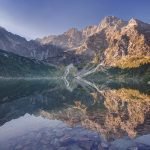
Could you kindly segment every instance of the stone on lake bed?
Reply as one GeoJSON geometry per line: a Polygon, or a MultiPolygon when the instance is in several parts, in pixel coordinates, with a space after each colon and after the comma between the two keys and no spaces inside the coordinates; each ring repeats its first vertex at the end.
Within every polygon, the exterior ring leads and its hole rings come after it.
{"type": "Polygon", "coordinates": [[[140,143],[145,145],[150,146],[150,134],[146,135],[144,135],[139,137],[134,140],[136,143],[140,143]]]}
{"type": "Polygon", "coordinates": [[[104,142],[102,142],[101,145],[101,147],[106,148],[110,147],[109,146],[108,143],[104,142]]]}
{"type": "Polygon", "coordinates": [[[22,145],[18,145],[14,148],[17,150],[19,150],[23,148],[22,145]]]}
{"type": "Polygon", "coordinates": [[[132,147],[136,146],[135,142],[129,139],[124,138],[122,139],[118,139],[112,142],[110,148],[112,150],[126,150],[130,147],[132,147]]]}
{"type": "Polygon", "coordinates": [[[59,147],[59,150],[67,150],[67,148],[65,147],[59,147]]]}
{"type": "Polygon", "coordinates": [[[56,132],[55,135],[58,139],[59,138],[63,136],[64,134],[64,133],[60,131],[61,132],[56,132]]]}
{"type": "Polygon", "coordinates": [[[43,139],[39,142],[45,145],[49,143],[50,143],[50,141],[45,139],[43,139]]]}

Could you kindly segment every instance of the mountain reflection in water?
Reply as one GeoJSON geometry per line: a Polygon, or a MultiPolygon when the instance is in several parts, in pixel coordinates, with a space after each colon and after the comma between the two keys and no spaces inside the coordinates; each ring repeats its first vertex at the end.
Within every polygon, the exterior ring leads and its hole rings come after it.
{"type": "MultiPolygon", "coordinates": [[[[74,81],[70,84],[69,91],[66,87],[63,80],[1,80],[0,83],[0,133],[1,133],[5,125],[5,129],[7,132],[7,124],[11,123],[12,121],[17,124],[17,119],[27,114],[32,115],[50,120],[55,120],[55,119],[68,126],[68,128],[75,128],[80,126],[82,130],[86,129],[98,133],[102,136],[104,140],[111,141],[128,136],[134,138],[141,135],[150,134],[150,95],[146,92],[137,89],[137,85],[130,87],[132,86],[127,87],[127,82],[125,86],[121,85],[117,86],[112,86],[112,83],[106,85],[105,82],[103,84],[95,85],[99,90],[79,81],[74,81]]],[[[4,139],[4,132],[0,136],[0,140],[4,139]]],[[[45,125],[41,127],[46,128],[48,123],[44,121],[45,125]]],[[[17,130],[14,130],[12,134],[17,134],[17,130]]],[[[10,135],[6,133],[7,137],[10,135]]],[[[28,129],[27,132],[31,132],[28,129]]]]}

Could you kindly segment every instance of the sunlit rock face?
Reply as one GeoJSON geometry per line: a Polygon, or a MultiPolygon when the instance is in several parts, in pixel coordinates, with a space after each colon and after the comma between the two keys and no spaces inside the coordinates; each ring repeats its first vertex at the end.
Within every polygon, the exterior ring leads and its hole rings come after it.
{"type": "Polygon", "coordinates": [[[75,102],[74,106],[68,108],[56,113],[57,112],[48,113],[50,112],[41,111],[40,114],[44,117],[51,119],[57,119],[65,121],[68,124],[72,126],[79,124],[83,125],[82,126],[96,131],[103,135],[103,136],[109,140],[119,138],[127,135],[130,137],[136,137],[140,130],[140,134],[145,133],[144,129],[142,133],[142,126],[147,126],[147,130],[148,130],[150,126],[147,120],[148,119],[147,117],[150,113],[150,96],[143,94],[142,94],[136,90],[121,89],[119,90],[107,90],[100,94],[101,93],[91,93],[94,99],[93,104],[89,107],[83,104],[79,101],[75,102]],[[101,103],[101,105],[97,106],[98,103],[101,103]]]}
{"type": "Polygon", "coordinates": [[[131,19],[126,26],[125,26],[119,31],[115,31],[115,33],[110,32],[108,37],[109,41],[109,45],[107,49],[105,51],[105,56],[106,64],[114,65],[118,65],[123,61],[130,61],[128,62],[132,64],[132,63],[130,59],[134,59],[132,61],[136,60],[137,62],[135,63],[140,63],[140,58],[142,61],[142,58],[147,57],[149,58],[150,54],[150,34],[149,29],[150,31],[150,25],[137,20],[131,19]],[[118,64],[117,61],[120,61],[118,64]],[[113,62],[114,64],[111,63],[113,62]]]}
{"type": "Polygon", "coordinates": [[[150,52],[150,34],[149,29],[150,31],[150,25],[142,22],[135,19],[131,19],[128,23],[122,20],[115,17],[106,17],[99,25],[96,33],[95,33],[86,39],[85,43],[79,48],[77,50],[78,53],[84,53],[87,51],[90,55],[92,51],[93,53],[93,57],[95,56],[94,54],[95,52],[96,56],[100,57],[100,61],[104,61],[106,65],[117,66],[123,67],[122,66],[128,67],[132,67],[133,63],[133,61],[136,61],[137,65],[143,62],[145,60],[142,60],[143,58],[149,62],[150,52]],[[122,64],[122,62],[127,62],[127,60],[129,64],[122,64]]]}
{"type": "MultiPolygon", "coordinates": [[[[61,43],[61,45],[65,45],[66,50],[71,48],[75,55],[80,54],[78,55],[83,55],[86,57],[92,57],[90,58],[99,57],[99,62],[103,61],[107,65],[116,66],[123,67],[121,66],[130,67],[136,67],[141,64],[149,62],[150,48],[150,36],[149,32],[150,28],[150,25],[136,19],[132,19],[128,21],[130,22],[125,21],[113,16],[110,16],[106,17],[101,21],[99,25],[95,26],[95,25],[87,27],[84,29],[80,31],[74,30],[76,29],[71,29],[60,36],[54,38],[56,39],[49,42],[58,45],[61,43]],[[68,39],[63,41],[60,37],[65,36],[67,35],[68,39]],[[72,44],[75,43],[78,38],[79,40],[77,44],[72,44]],[[130,62],[127,64],[121,64],[124,62],[128,62],[126,61],[130,62]],[[132,64],[135,59],[137,64],[132,64]],[[74,36],[76,38],[71,38],[74,36]],[[57,42],[54,41],[59,41],[57,42]]],[[[44,40],[40,40],[43,41],[44,43],[44,40]]]]}
{"type": "Polygon", "coordinates": [[[23,56],[34,58],[54,63],[57,62],[57,64],[67,64],[71,63],[78,64],[87,63],[94,59],[95,57],[99,58],[97,63],[103,62],[104,64],[109,66],[130,67],[136,67],[144,63],[149,63],[150,57],[150,24],[145,23],[136,19],[132,19],[127,22],[118,18],[114,16],[108,16],[103,19],[98,25],[93,25],[86,27],[81,30],[75,29],[77,28],[72,28],[65,32],[59,35],[50,35],[43,38],[39,38],[35,40],[27,41],[26,39],[19,36],[11,33],[0,27],[0,48],[7,51],[10,51],[23,56]],[[136,63],[132,62],[136,61],[136,63]]]}
{"type": "Polygon", "coordinates": [[[70,48],[78,47],[82,42],[84,38],[82,36],[82,32],[75,28],[72,28],[62,34],[57,36],[51,36],[45,37],[42,39],[38,39],[39,42],[44,45],[46,44],[50,44],[59,46],[63,48],[69,49],[70,48]]]}

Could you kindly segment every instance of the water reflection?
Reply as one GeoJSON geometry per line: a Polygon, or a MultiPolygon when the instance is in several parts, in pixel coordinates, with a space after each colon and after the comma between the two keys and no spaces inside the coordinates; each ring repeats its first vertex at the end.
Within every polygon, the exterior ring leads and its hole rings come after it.
{"type": "Polygon", "coordinates": [[[75,101],[73,106],[72,104],[72,106],[62,110],[58,112],[49,113],[42,110],[39,114],[47,118],[52,119],[56,118],[57,119],[62,120],[69,124],[73,126],[79,124],[86,128],[91,129],[98,132],[108,139],[114,139],[122,137],[126,135],[133,137],[137,136],[138,134],[149,133],[150,131],[150,122],[149,118],[150,112],[150,96],[143,94],[140,93],[136,90],[124,89],[120,89],[118,90],[108,90],[103,92],[103,94],[95,93],[90,93],[93,97],[93,102],[94,103],[89,106],[85,106],[87,105],[80,102],[82,101],[75,101]]]}
{"type": "Polygon", "coordinates": [[[26,115],[10,121],[3,125],[0,129],[0,149],[5,150],[9,150],[13,149],[18,150],[18,149],[23,150],[23,149],[32,150],[47,150],[51,149],[51,150],[68,148],[70,150],[76,149],[78,150],[82,148],[84,149],[90,147],[92,147],[92,149],[98,149],[98,145],[102,142],[102,138],[95,132],[89,131],[81,127],[70,128],[69,126],[61,121],[57,120],[53,120],[45,119],[39,116],[38,117],[33,115],[26,114],[26,115]]]}
{"type": "MultiPolygon", "coordinates": [[[[72,88],[71,89],[65,86],[65,82],[62,80],[36,80],[32,81],[22,80],[2,80],[0,82],[0,140],[4,139],[6,135],[11,137],[10,134],[1,133],[3,131],[10,129],[6,126],[13,121],[14,123],[19,125],[17,119],[23,116],[28,113],[28,114],[41,117],[50,120],[59,120],[67,126],[74,128],[78,126],[82,127],[82,130],[85,129],[91,130],[102,135],[104,139],[107,139],[107,141],[111,141],[128,136],[134,138],[140,135],[146,134],[150,134],[150,95],[145,91],[137,90],[137,86],[133,85],[131,90],[131,83],[124,86],[122,84],[117,86],[110,82],[106,85],[105,82],[96,84],[92,83],[93,86],[91,86],[87,83],[80,80],[74,80],[70,84],[72,88]]],[[[49,123],[44,121],[40,121],[45,125],[41,127],[46,128],[49,123]]],[[[11,133],[17,135],[17,129],[11,133]]]]}

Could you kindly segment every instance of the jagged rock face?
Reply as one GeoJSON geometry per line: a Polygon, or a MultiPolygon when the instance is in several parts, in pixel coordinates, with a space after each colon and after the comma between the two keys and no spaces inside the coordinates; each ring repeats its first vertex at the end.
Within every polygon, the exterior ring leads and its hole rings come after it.
{"type": "Polygon", "coordinates": [[[87,51],[92,51],[94,55],[95,52],[100,57],[100,61],[104,61],[106,65],[116,65],[116,60],[121,60],[124,56],[129,57],[143,57],[148,56],[149,58],[150,52],[150,25],[137,20],[131,19],[128,23],[119,19],[115,17],[106,17],[100,24],[97,29],[96,33],[95,33],[89,37],[88,37],[83,46],[79,47],[81,48],[76,51],[81,53],[87,51]]]}
{"type": "Polygon", "coordinates": [[[38,42],[33,40],[29,41],[28,41],[24,38],[20,36],[13,34],[7,31],[3,28],[0,28],[0,49],[5,50],[9,52],[12,52],[19,55],[32,58],[35,58],[39,60],[43,60],[48,58],[49,57],[56,57],[62,53],[63,49],[53,45],[48,44],[42,45],[38,42]]]}
{"type": "Polygon", "coordinates": [[[43,76],[41,77],[47,76],[51,76],[51,78],[54,74],[54,76],[57,74],[55,74],[57,70],[54,66],[50,65],[38,60],[26,58],[26,57],[19,56],[10,52],[5,52],[7,51],[0,50],[0,76],[3,77],[36,77],[43,76]]]}
{"type": "Polygon", "coordinates": [[[97,26],[95,25],[91,26],[89,26],[85,28],[82,30],[82,34],[85,38],[90,36],[97,32],[97,26]]]}
{"type": "Polygon", "coordinates": [[[93,56],[94,58],[95,54],[99,56],[101,61],[104,60],[104,54],[105,50],[109,47],[109,39],[111,38],[111,34],[109,33],[115,33],[116,31],[120,31],[122,27],[124,27],[126,24],[126,22],[116,17],[112,16],[108,16],[103,19],[97,27],[93,26],[93,28],[91,28],[96,30],[93,30],[93,34],[88,34],[91,36],[87,36],[87,37],[84,43],[81,47],[76,49],[77,53],[86,53],[91,55],[92,58],[93,56]]]}
{"type": "Polygon", "coordinates": [[[87,37],[91,36],[92,35],[97,32],[97,26],[89,26],[84,29],[80,31],[78,29],[74,28],[72,28],[60,35],[56,36],[51,36],[45,37],[42,39],[38,39],[38,41],[42,44],[51,44],[55,45],[60,46],[67,49],[67,50],[70,49],[74,49],[82,45],[86,41],[87,37]]]}
{"type": "Polygon", "coordinates": [[[97,64],[98,63],[102,62],[107,65],[112,66],[118,66],[120,60],[123,61],[129,61],[130,58],[134,59],[140,63],[142,58],[146,57],[148,62],[150,55],[150,25],[136,19],[132,19],[128,22],[122,20],[116,17],[112,16],[108,16],[103,19],[97,26],[95,25],[89,26],[81,30],[75,29],[77,28],[72,28],[62,34],[57,36],[56,35],[52,35],[43,38],[30,41],[26,41],[26,39],[8,32],[4,29],[0,27],[0,48],[5,50],[10,51],[23,56],[30,57],[42,60],[46,60],[51,62],[56,62],[59,64],[67,62],[67,64],[72,63],[78,64],[87,62],[87,60],[90,61],[95,57],[99,57],[97,64]]]}
{"type": "Polygon", "coordinates": [[[97,31],[98,32],[102,30],[103,29],[107,29],[108,31],[111,27],[111,29],[119,30],[127,24],[127,22],[120,19],[114,16],[109,16],[107,17],[106,17],[102,20],[98,26],[97,31]]]}
{"type": "Polygon", "coordinates": [[[95,35],[95,34],[100,32],[105,28],[112,28],[117,29],[122,27],[127,23],[118,18],[113,16],[108,16],[110,17],[105,17],[102,21],[98,26],[94,25],[93,26],[89,26],[80,31],[75,28],[72,28],[60,35],[56,36],[51,36],[45,37],[42,39],[37,39],[43,44],[48,44],[50,43],[56,45],[62,46],[69,49],[72,48],[74,49],[75,48],[79,46],[82,46],[90,36],[95,35]]]}
{"type": "Polygon", "coordinates": [[[20,54],[21,56],[21,54],[25,56],[27,56],[29,52],[27,48],[25,47],[24,46],[24,45],[28,45],[28,42],[24,39],[26,38],[23,38],[17,35],[15,35],[7,31],[3,28],[0,28],[0,47],[1,49],[9,51],[20,54]]]}
{"type": "MultiPolygon", "coordinates": [[[[137,57],[135,58],[148,56],[149,58],[150,52],[150,25],[135,19],[132,19],[128,22],[122,20],[116,17],[112,16],[108,16],[103,19],[98,26],[89,26],[79,32],[77,29],[71,29],[63,34],[52,39],[50,43],[64,47],[66,49],[71,49],[74,53],[74,57],[76,57],[76,55],[83,55],[85,60],[87,58],[91,60],[95,57],[99,57],[99,62],[103,61],[106,65],[117,66],[117,60],[120,60],[126,56],[128,61],[128,57],[137,57]]],[[[41,40],[44,44],[45,39],[41,40]]]]}
{"type": "Polygon", "coordinates": [[[122,28],[121,27],[121,31],[117,31],[114,33],[110,32],[108,38],[109,47],[104,51],[106,63],[110,64],[116,60],[118,59],[122,59],[124,56],[131,57],[133,56],[134,57],[150,56],[150,25],[133,19],[131,19],[127,25],[122,28]]]}
{"type": "Polygon", "coordinates": [[[59,46],[63,48],[69,49],[71,48],[78,47],[82,42],[83,41],[82,32],[77,30],[76,28],[72,28],[70,29],[66,32],[63,34],[56,36],[49,36],[42,39],[39,39],[40,43],[43,44],[50,44],[59,46]]]}

